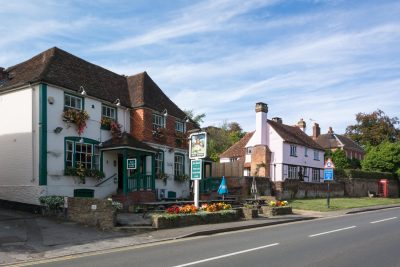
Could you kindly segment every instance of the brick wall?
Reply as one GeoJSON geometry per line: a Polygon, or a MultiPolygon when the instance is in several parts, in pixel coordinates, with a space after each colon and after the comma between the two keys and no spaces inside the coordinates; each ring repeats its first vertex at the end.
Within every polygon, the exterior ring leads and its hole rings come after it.
{"type": "MultiPolygon", "coordinates": [[[[131,134],[137,139],[141,141],[162,144],[171,147],[188,149],[187,135],[186,134],[183,136],[176,133],[175,128],[175,124],[176,118],[172,116],[168,115],[166,118],[166,128],[160,130],[160,134],[153,135],[153,127],[152,118],[153,110],[146,108],[139,108],[141,109],[136,109],[131,112],[131,134]],[[181,141],[177,141],[178,138],[181,141]]],[[[186,125],[186,131],[190,130],[194,128],[194,125],[189,122],[186,125]]]]}
{"type": "MultiPolygon", "coordinates": [[[[275,192],[275,196],[279,199],[290,199],[297,198],[299,199],[304,198],[310,198],[327,197],[327,183],[310,183],[302,182],[295,180],[288,179],[282,182],[277,182],[273,183],[273,191],[275,192]]],[[[333,197],[342,197],[345,195],[344,184],[342,183],[338,183],[332,182],[334,183],[330,183],[330,195],[333,197]]]]}
{"type": "Polygon", "coordinates": [[[253,149],[252,153],[251,166],[251,175],[263,177],[269,177],[270,172],[271,152],[268,147],[269,146],[261,145],[256,145],[253,149]]]}
{"type": "MultiPolygon", "coordinates": [[[[367,196],[368,191],[376,193],[378,193],[378,181],[380,180],[370,179],[344,179],[343,182],[345,186],[345,192],[347,196],[358,197],[363,197],[367,196]]],[[[398,197],[399,195],[399,185],[398,181],[394,180],[389,180],[388,191],[388,196],[391,197],[398,197]]]]}
{"type": "Polygon", "coordinates": [[[88,225],[97,227],[101,229],[110,229],[114,227],[116,223],[116,210],[112,205],[111,201],[107,200],[88,198],[82,198],[77,197],[73,198],[68,198],[68,219],[72,221],[88,225]],[[94,207],[95,204],[95,210],[94,207]]]}

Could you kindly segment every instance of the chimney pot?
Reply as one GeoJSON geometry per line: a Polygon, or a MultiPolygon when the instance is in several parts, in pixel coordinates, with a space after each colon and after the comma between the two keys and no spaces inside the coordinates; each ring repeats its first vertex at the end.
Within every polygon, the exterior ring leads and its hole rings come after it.
{"type": "Polygon", "coordinates": [[[274,117],[273,119],[272,117],[272,121],[274,121],[274,122],[282,124],[283,122],[282,118],[278,117],[274,117]]]}
{"type": "Polygon", "coordinates": [[[314,140],[318,138],[320,134],[320,128],[318,123],[314,123],[313,130],[313,138],[314,140]]]}
{"type": "Polygon", "coordinates": [[[268,113],[268,105],[262,102],[257,102],[259,103],[256,103],[255,111],[257,112],[261,112],[268,113]]]}
{"type": "Polygon", "coordinates": [[[332,135],[333,131],[332,127],[329,127],[328,132],[330,135],[331,133],[332,135]]]}
{"type": "Polygon", "coordinates": [[[306,129],[306,123],[303,119],[302,117],[299,122],[298,121],[297,125],[304,133],[306,129]]]}

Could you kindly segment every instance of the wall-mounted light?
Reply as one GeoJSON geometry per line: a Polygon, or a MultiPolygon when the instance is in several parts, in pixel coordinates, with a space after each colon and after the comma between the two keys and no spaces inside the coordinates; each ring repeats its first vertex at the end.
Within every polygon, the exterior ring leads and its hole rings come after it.
{"type": "Polygon", "coordinates": [[[84,139],[82,138],[80,138],[79,143],[84,143],[84,139]]]}
{"type": "Polygon", "coordinates": [[[120,100],[118,97],[113,103],[118,106],[120,106],[120,100]]]}
{"type": "Polygon", "coordinates": [[[54,104],[55,100],[54,101],[54,97],[50,96],[48,98],[48,102],[50,105],[54,104]]]}
{"type": "Polygon", "coordinates": [[[82,95],[86,95],[86,92],[83,86],[80,86],[79,91],[78,89],[78,93],[82,95]]]}
{"type": "Polygon", "coordinates": [[[184,120],[185,122],[189,122],[190,120],[191,119],[187,116],[185,116],[184,120]]]}
{"type": "Polygon", "coordinates": [[[54,133],[58,134],[64,129],[61,127],[57,127],[53,130],[54,132],[54,133]]]}
{"type": "Polygon", "coordinates": [[[162,113],[165,117],[166,116],[168,115],[167,109],[164,109],[162,113]]]}
{"type": "Polygon", "coordinates": [[[175,150],[173,148],[169,148],[168,151],[170,153],[171,153],[175,150]]]}

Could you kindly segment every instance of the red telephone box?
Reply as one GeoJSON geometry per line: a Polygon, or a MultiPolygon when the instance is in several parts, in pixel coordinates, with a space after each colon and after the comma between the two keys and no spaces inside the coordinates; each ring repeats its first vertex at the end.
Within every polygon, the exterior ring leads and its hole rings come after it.
{"type": "Polygon", "coordinates": [[[384,198],[388,197],[388,179],[380,179],[378,183],[378,195],[381,197],[386,197],[384,198]]]}

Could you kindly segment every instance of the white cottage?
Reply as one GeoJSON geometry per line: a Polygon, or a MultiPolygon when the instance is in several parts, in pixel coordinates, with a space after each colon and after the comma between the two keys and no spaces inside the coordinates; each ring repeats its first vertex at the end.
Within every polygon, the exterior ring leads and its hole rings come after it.
{"type": "Polygon", "coordinates": [[[256,130],[245,135],[242,139],[220,155],[220,163],[240,160],[244,162],[244,175],[248,176],[252,175],[270,177],[272,181],[282,181],[286,179],[299,179],[308,182],[323,182],[324,153],[324,149],[305,133],[305,123],[302,119],[297,126],[291,126],[283,124],[281,118],[274,118],[270,120],[267,119],[268,108],[267,104],[261,102],[256,104],[256,130]]]}

